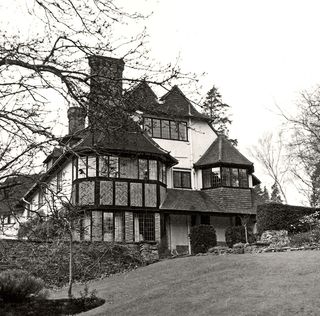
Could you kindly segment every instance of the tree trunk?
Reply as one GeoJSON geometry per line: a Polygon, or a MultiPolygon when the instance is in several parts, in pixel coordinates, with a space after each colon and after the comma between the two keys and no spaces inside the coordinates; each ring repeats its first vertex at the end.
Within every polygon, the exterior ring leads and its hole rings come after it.
{"type": "Polygon", "coordinates": [[[245,238],[247,244],[248,242],[248,236],[247,225],[246,224],[244,225],[245,231],[245,238]]]}
{"type": "Polygon", "coordinates": [[[70,234],[69,245],[69,276],[68,293],[68,298],[72,298],[72,294],[73,276],[73,242],[72,233],[70,234]]]}

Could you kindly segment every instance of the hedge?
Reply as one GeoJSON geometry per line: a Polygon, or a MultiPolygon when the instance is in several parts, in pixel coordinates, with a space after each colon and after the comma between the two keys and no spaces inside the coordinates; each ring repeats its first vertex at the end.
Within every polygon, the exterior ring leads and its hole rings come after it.
{"type": "Polygon", "coordinates": [[[216,233],[214,227],[211,225],[199,225],[192,227],[190,231],[190,238],[191,250],[192,254],[203,253],[207,252],[209,248],[213,247],[217,245],[216,233]]]}
{"type": "Polygon", "coordinates": [[[290,233],[296,233],[306,231],[309,229],[306,225],[302,225],[299,221],[300,218],[306,215],[309,215],[315,212],[320,210],[319,208],[304,207],[300,206],[295,206],[283,204],[273,203],[266,203],[268,204],[257,205],[257,230],[259,235],[268,230],[286,230],[290,233]]]}

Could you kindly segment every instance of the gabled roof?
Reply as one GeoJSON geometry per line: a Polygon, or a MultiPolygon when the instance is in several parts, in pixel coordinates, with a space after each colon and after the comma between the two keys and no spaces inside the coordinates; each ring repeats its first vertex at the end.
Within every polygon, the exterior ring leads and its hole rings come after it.
{"type": "Polygon", "coordinates": [[[127,92],[126,91],[125,98],[127,107],[132,111],[136,110],[140,110],[147,114],[162,117],[168,117],[172,118],[176,117],[180,118],[193,117],[208,121],[211,121],[206,115],[199,113],[196,109],[179,88],[175,85],[173,88],[160,98],[160,103],[156,95],[148,84],[144,81],[143,81],[127,92]]]}
{"type": "Polygon", "coordinates": [[[37,174],[31,175],[19,175],[10,177],[0,184],[0,214],[9,214],[16,210],[18,205],[20,201],[32,186],[39,179],[41,175],[37,174]]]}
{"type": "Polygon", "coordinates": [[[124,96],[125,102],[126,105],[129,110],[133,112],[137,110],[146,111],[150,111],[152,112],[157,111],[158,105],[159,107],[158,99],[156,95],[149,85],[144,81],[142,81],[135,86],[130,90],[126,92],[124,96]]]}
{"type": "Polygon", "coordinates": [[[253,169],[253,163],[251,162],[244,156],[238,151],[224,135],[219,135],[215,141],[214,141],[203,155],[194,165],[197,168],[213,165],[221,164],[230,165],[234,165],[247,166],[253,169]]]}
{"type": "Polygon", "coordinates": [[[44,163],[46,163],[52,159],[55,160],[61,156],[63,152],[62,149],[63,148],[58,147],[54,147],[53,151],[49,154],[43,162],[44,163]]]}
{"type": "Polygon", "coordinates": [[[161,110],[166,113],[180,117],[193,117],[208,120],[209,122],[209,118],[206,115],[199,113],[179,88],[175,85],[172,89],[159,99],[164,102],[160,106],[161,110]]]}
{"type": "Polygon", "coordinates": [[[208,212],[220,213],[224,213],[225,211],[203,191],[188,190],[174,189],[167,189],[167,193],[166,198],[164,202],[160,207],[161,210],[181,211],[208,212]]]}

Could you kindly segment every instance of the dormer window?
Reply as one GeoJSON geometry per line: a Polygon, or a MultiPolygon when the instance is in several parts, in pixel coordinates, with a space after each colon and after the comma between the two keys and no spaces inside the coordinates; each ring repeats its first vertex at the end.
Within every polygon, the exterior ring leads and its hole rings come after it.
{"type": "Polygon", "coordinates": [[[144,118],[144,122],[143,126],[144,130],[148,133],[148,135],[154,138],[166,139],[173,140],[186,141],[188,140],[187,133],[187,123],[183,121],[170,120],[166,119],[150,118],[144,118]]]}
{"type": "Polygon", "coordinates": [[[224,187],[233,187],[248,188],[248,178],[247,169],[240,168],[218,167],[208,168],[202,169],[203,189],[210,188],[214,188],[223,186],[224,187]]]}

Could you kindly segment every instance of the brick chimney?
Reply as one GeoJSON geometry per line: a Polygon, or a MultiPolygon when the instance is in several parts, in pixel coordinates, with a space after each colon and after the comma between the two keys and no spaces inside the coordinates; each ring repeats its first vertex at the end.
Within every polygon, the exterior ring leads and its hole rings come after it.
{"type": "Polygon", "coordinates": [[[79,107],[70,107],[67,112],[69,124],[69,135],[75,134],[77,132],[85,128],[85,121],[86,113],[84,109],[79,107]]]}
{"type": "Polygon", "coordinates": [[[107,107],[120,105],[122,94],[122,75],[124,67],[124,61],[121,59],[94,55],[89,57],[89,64],[91,71],[90,94],[89,113],[88,111],[89,123],[92,124],[107,113],[107,107]]]}

